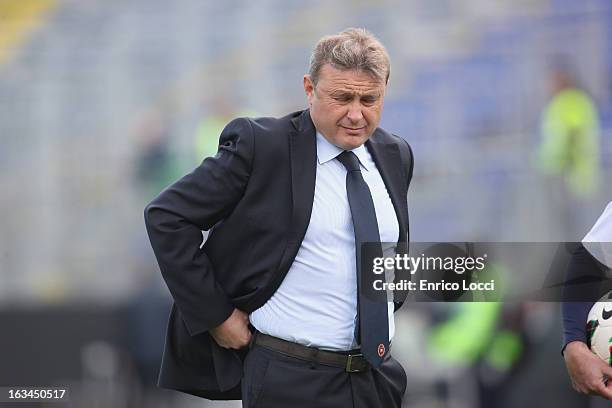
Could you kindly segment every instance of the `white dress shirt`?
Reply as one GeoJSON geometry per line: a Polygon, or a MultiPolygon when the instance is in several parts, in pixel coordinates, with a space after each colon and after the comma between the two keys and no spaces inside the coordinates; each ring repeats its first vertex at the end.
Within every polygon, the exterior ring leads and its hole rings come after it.
{"type": "Polygon", "coordinates": [[[584,247],[600,262],[610,268],[612,268],[612,202],[610,202],[591,230],[587,233],[582,242],[584,247]]]}
{"type": "MultiPolygon", "coordinates": [[[[304,238],[293,263],[278,289],[266,303],[250,315],[250,320],[254,327],[262,333],[305,345],[330,350],[349,350],[358,346],[354,340],[357,305],[356,259],[354,231],[346,189],[346,169],[335,157],[343,151],[317,132],[317,162],[314,198],[311,218],[304,238]]],[[[363,177],[370,189],[374,204],[381,242],[398,242],[399,228],[395,210],[380,174],[367,148],[363,145],[353,150],[359,160],[363,177]]],[[[389,335],[390,341],[394,335],[393,302],[388,303],[389,335]]]]}

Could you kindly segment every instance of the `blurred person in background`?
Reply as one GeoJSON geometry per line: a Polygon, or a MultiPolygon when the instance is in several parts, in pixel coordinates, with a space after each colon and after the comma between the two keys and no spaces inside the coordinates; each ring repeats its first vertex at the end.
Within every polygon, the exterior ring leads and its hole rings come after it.
{"type": "Polygon", "coordinates": [[[550,78],[552,96],[542,115],[541,129],[542,139],[539,153],[541,170],[547,175],[554,178],[556,182],[550,184],[554,190],[550,192],[551,202],[556,203],[561,207],[559,216],[553,217],[561,227],[562,239],[571,240],[581,228],[576,219],[582,204],[597,192],[601,176],[599,144],[599,119],[596,104],[586,91],[579,86],[567,63],[557,61],[550,78]]]}
{"type": "MultiPolygon", "coordinates": [[[[607,380],[612,378],[612,368],[589,349],[586,326],[589,312],[595,302],[579,301],[588,298],[598,299],[601,295],[598,283],[606,279],[612,266],[612,202],[609,202],[603,213],[573,253],[567,272],[567,279],[568,285],[575,284],[596,283],[585,289],[593,293],[585,292],[579,295],[582,299],[571,298],[572,302],[563,302],[562,309],[564,332],[564,345],[562,351],[570,378],[574,389],[583,394],[599,395],[607,399],[612,399],[612,381],[607,380]]],[[[569,286],[568,291],[573,290],[569,286]]]]}
{"type": "Polygon", "coordinates": [[[170,138],[169,123],[168,119],[161,114],[152,114],[144,121],[139,130],[137,142],[138,146],[138,154],[136,162],[135,175],[135,180],[141,189],[143,194],[147,201],[153,197],[162,189],[178,178],[178,160],[174,156],[170,144],[170,138]]]}
{"type": "Polygon", "coordinates": [[[238,105],[236,97],[230,97],[223,93],[219,92],[214,94],[213,101],[210,105],[210,111],[206,111],[196,128],[195,137],[195,158],[198,164],[205,158],[216,154],[218,147],[218,136],[223,130],[228,122],[235,117],[252,117],[259,116],[252,110],[245,109],[237,110],[236,107],[238,105]]]}
{"type": "MultiPolygon", "coordinates": [[[[446,311],[440,314],[440,320],[432,327],[427,346],[427,351],[431,359],[445,374],[440,377],[436,388],[442,400],[451,406],[458,401],[469,402],[470,406],[488,407],[497,405],[506,400],[511,389],[508,385],[524,372],[524,361],[530,346],[526,335],[525,304],[511,305],[485,298],[445,304],[446,311]]],[[[473,279],[484,281],[495,278],[500,283],[512,270],[500,263],[491,263],[473,279]]]]}
{"type": "Polygon", "coordinates": [[[395,330],[393,314],[400,306],[381,290],[371,297],[361,296],[373,274],[358,273],[361,242],[408,242],[407,193],[413,170],[412,152],[406,141],[378,127],[390,71],[389,57],[383,45],[365,29],[350,29],[321,39],[312,53],[309,72],[303,79],[309,109],[280,118],[237,119],[227,124],[220,137],[218,154],[204,160],[199,167],[163,191],[144,211],[150,240],[164,278],[174,299],[158,385],[211,399],[241,399],[244,407],[400,407],[407,381],[403,368],[390,354],[390,343],[395,330]],[[212,230],[203,246],[201,230],[212,230]]]}

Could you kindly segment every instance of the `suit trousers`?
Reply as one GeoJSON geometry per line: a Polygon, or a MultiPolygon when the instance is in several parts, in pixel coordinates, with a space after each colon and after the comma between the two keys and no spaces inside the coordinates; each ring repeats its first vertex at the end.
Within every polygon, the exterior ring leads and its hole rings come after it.
{"type": "Polygon", "coordinates": [[[341,368],[328,366],[295,358],[258,345],[253,344],[245,360],[242,387],[243,408],[390,408],[400,408],[407,384],[406,374],[399,362],[390,356],[384,360],[380,367],[362,372],[348,373],[341,368]]]}

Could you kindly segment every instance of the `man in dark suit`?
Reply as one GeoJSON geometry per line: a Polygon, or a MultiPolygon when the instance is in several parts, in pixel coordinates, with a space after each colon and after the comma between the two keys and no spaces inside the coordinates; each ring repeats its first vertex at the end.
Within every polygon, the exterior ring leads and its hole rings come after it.
{"type": "MultiPolygon", "coordinates": [[[[322,38],[315,47],[304,83],[309,109],[280,118],[237,119],[229,123],[221,134],[217,156],[205,159],[199,167],[163,191],[144,209],[147,230],[164,279],[175,301],[170,317],[159,385],[212,399],[241,399],[245,407],[400,407],[406,384],[406,373],[389,352],[394,330],[393,313],[401,304],[384,293],[371,293],[372,273],[357,273],[363,254],[359,250],[364,242],[408,243],[407,193],[413,170],[412,152],[406,141],[378,128],[389,75],[389,58],[382,44],[366,30],[349,29],[339,34],[322,38]],[[211,230],[203,246],[201,230],[211,230]]],[[[382,255],[382,247],[377,244],[374,254],[382,255]]]]}

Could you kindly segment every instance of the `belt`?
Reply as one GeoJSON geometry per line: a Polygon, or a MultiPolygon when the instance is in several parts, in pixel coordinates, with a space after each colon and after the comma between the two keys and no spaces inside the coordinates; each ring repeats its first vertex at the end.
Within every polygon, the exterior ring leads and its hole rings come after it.
{"type": "Polygon", "coordinates": [[[323,365],[341,368],[350,373],[367,371],[371,368],[370,364],[358,350],[349,352],[340,352],[328,351],[306,346],[264,334],[257,331],[254,335],[253,343],[285,355],[299,359],[318,363],[323,365]]]}

